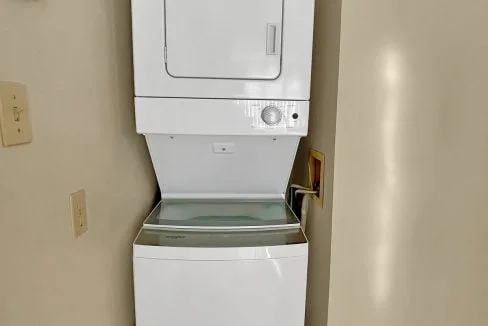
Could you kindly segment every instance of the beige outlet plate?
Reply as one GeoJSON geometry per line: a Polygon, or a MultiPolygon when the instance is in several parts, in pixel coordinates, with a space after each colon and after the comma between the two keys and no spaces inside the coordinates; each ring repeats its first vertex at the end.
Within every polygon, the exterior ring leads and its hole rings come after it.
{"type": "Polygon", "coordinates": [[[27,93],[25,85],[19,83],[7,82],[0,82],[0,124],[2,143],[4,147],[28,143],[32,142],[32,134],[31,123],[29,115],[27,97],[27,93]]]}
{"type": "Polygon", "coordinates": [[[73,224],[73,233],[76,238],[80,236],[85,233],[88,229],[87,213],[86,200],[86,195],[84,190],[80,190],[76,192],[71,194],[70,195],[70,200],[71,212],[73,224]]]}

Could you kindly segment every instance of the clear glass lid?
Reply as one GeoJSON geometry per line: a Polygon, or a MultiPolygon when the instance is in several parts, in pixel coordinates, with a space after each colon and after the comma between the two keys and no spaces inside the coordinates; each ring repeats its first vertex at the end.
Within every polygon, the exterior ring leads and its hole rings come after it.
{"type": "Polygon", "coordinates": [[[179,228],[190,229],[256,229],[261,228],[265,229],[276,228],[291,228],[299,226],[299,221],[288,206],[283,200],[255,201],[223,200],[172,200],[170,201],[160,202],[157,206],[151,213],[144,223],[144,227],[148,228],[167,229],[175,229],[179,228]]]}

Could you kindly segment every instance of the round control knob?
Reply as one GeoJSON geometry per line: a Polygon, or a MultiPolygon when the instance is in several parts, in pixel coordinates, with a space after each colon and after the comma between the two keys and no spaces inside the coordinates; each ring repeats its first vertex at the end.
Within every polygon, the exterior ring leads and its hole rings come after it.
{"type": "Polygon", "coordinates": [[[267,106],[262,110],[261,115],[262,120],[268,125],[272,126],[280,123],[282,119],[283,115],[281,111],[281,110],[274,106],[267,106]]]}

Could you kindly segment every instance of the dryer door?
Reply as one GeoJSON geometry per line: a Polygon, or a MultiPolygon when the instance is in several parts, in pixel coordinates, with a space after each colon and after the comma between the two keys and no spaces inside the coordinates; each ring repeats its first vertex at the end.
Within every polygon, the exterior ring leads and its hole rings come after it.
{"type": "Polygon", "coordinates": [[[176,78],[185,78],[270,80],[278,78],[281,72],[281,50],[283,11],[283,0],[165,0],[164,6],[165,22],[165,65],[168,74],[176,78]]]}

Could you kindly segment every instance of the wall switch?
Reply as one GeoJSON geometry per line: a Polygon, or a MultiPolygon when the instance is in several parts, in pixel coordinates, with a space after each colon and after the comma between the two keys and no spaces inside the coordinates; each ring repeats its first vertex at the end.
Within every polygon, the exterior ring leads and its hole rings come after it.
{"type": "Polygon", "coordinates": [[[19,83],[7,82],[0,82],[0,126],[3,146],[11,146],[28,143],[32,142],[32,132],[30,119],[28,111],[27,94],[25,85],[19,83]]]}
{"type": "Polygon", "coordinates": [[[73,233],[76,238],[80,236],[85,233],[88,229],[87,216],[86,199],[86,195],[84,190],[80,190],[76,192],[71,194],[70,195],[70,201],[71,211],[73,223],[73,233]]]}

